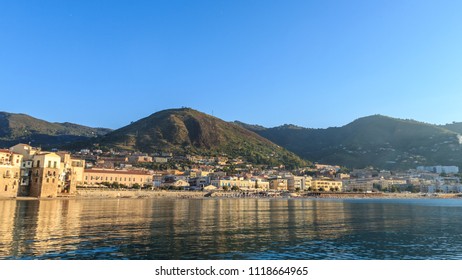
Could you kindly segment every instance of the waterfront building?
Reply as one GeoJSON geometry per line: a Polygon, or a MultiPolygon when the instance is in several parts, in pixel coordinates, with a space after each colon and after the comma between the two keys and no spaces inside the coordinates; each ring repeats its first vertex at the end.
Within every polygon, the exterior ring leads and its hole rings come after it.
{"type": "Polygon", "coordinates": [[[85,169],[83,173],[84,175],[84,185],[95,186],[105,182],[108,183],[117,183],[129,187],[133,187],[133,185],[137,184],[141,186],[153,184],[153,175],[147,171],[137,170],[127,170],[105,169],[85,169]]]}
{"type": "Polygon", "coordinates": [[[315,178],[317,179],[313,179],[311,183],[311,187],[313,191],[342,191],[343,189],[343,185],[342,181],[338,181],[328,178],[315,178]]]}
{"type": "Polygon", "coordinates": [[[32,175],[32,171],[33,159],[36,154],[40,153],[41,149],[33,147],[27,144],[20,143],[9,148],[9,150],[15,153],[21,154],[23,156],[21,165],[20,178],[20,184],[18,192],[18,196],[30,196],[30,188],[32,183],[31,179],[32,175]]]}
{"type": "Polygon", "coordinates": [[[30,190],[30,196],[39,198],[50,197],[50,198],[57,197],[60,183],[59,178],[60,180],[61,157],[55,153],[41,152],[33,156],[32,172],[30,190]]]}
{"type": "Polygon", "coordinates": [[[0,197],[8,197],[10,198],[17,197],[19,188],[20,174],[20,170],[22,158],[22,155],[12,152],[8,150],[0,150],[0,197]]]}
{"type": "Polygon", "coordinates": [[[31,159],[25,160],[24,157],[21,164],[20,173],[20,183],[18,194],[20,196],[28,196],[30,192],[30,188],[32,171],[33,160],[31,159]]]}
{"type": "MultiPolygon", "coordinates": [[[[299,176],[288,176],[287,179],[287,186],[288,190],[292,192],[295,191],[300,190],[302,191],[308,188],[306,183],[307,177],[299,176]]],[[[311,185],[311,177],[309,177],[310,184],[308,185],[311,185]]]]}
{"type": "Polygon", "coordinates": [[[355,179],[343,180],[343,191],[364,192],[372,192],[372,191],[374,187],[374,182],[376,182],[376,180],[370,178],[366,179],[362,178],[364,179],[355,179]]]}
{"type": "Polygon", "coordinates": [[[199,188],[202,188],[206,186],[210,185],[210,177],[194,177],[189,179],[189,185],[191,186],[195,186],[199,188]]]}
{"type": "Polygon", "coordinates": [[[269,182],[259,179],[251,179],[247,180],[236,178],[228,178],[224,179],[214,180],[211,181],[211,185],[215,186],[215,187],[223,189],[224,188],[228,188],[230,191],[233,187],[238,188],[241,190],[268,190],[269,188],[269,182]]]}
{"type": "Polygon", "coordinates": [[[69,153],[63,152],[58,153],[61,159],[61,166],[60,175],[59,182],[60,180],[59,192],[74,195],[77,191],[77,185],[81,185],[83,183],[85,160],[77,159],[73,159],[69,153]]]}

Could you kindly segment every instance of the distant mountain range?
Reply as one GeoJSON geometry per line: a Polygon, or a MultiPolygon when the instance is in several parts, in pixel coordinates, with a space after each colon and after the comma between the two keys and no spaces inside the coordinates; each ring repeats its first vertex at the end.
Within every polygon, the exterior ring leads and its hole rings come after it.
{"type": "Polygon", "coordinates": [[[394,170],[401,169],[414,168],[419,165],[451,165],[462,166],[462,147],[461,143],[462,123],[455,123],[442,126],[434,125],[411,120],[404,120],[378,115],[360,118],[345,126],[323,129],[314,129],[304,128],[292,125],[285,125],[273,128],[269,128],[239,123],[244,127],[295,153],[303,158],[322,163],[343,165],[349,167],[359,168],[370,166],[394,170]]]}
{"type": "Polygon", "coordinates": [[[40,146],[46,148],[51,148],[60,146],[78,141],[84,141],[102,135],[106,134],[111,131],[111,129],[101,128],[93,128],[71,123],[52,123],[23,114],[16,114],[4,112],[0,112],[0,146],[7,147],[20,143],[29,143],[34,146],[40,146]]]}
{"type": "Polygon", "coordinates": [[[462,123],[454,123],[446,125],[434,125],[411,120],[404,120],[378,115],[360,118],[345,126],[322,129],[305,128],[294,125],[287,125],[271,128],[239,122],[227,122],[189,108],[181,108],[161,111],[114,131],[103,128],[94,128],[68,123],[51,123],[22,114],[15,114],[0,112],[0,146],[7,147],[20,142],[45,147],[74,147],[95,146],[142,152],[167,151],[182,153],[210,155],[227,155],[231,157],[241,157],[251,162],[271,165],[284,164],[290,167],[305,165],[309,161],[346,166],[352,168],[359,168],[370,166],[392,170],[414,168],[419,165],[451,165],[462,166],[462,123]]]}

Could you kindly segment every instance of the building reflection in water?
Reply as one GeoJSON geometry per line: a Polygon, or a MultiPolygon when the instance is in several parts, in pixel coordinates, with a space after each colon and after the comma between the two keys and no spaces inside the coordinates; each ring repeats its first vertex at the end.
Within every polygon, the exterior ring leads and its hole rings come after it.
{"type": "Polygon", "coordinates": [[[352,213],[339,201],[329,201],[282,199],[108,199],[101,200],[89,199],[87,200],[68,200],[0,201],[0,228],[1,238],[0,253],[2,258],[105,259],[203,259],[240,258],[243,252],[262,252],[276,250],[286,250],[313,240],[336,239],[352,231],[347,225],[352,213]]]}
{"type": "Polygon", "coordinates": [[[290,246],[316,239],[335,239],[349,232],[343,203],[326,201],[320,202],[313,200],[289,200],[243,199],[218,199],[216,200],[188,200],[160,201],[158,205],[157,218],[153,220],[151,235],[153,243],[157,243],[156,252],[151,257],[155,259],[162,258],[200,258],[204,255],[211,259],[215,254],[218,258],[227,253],[228,258],[240,258],[240,252],[259,252],[274,249],[273,244],[285,243],[290,246]]]}

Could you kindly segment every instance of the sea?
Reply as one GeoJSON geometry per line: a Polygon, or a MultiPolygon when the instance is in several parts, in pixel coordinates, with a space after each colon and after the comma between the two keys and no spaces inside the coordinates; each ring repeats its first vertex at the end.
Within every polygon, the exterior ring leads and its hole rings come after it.
{"type": "Polygon", "coordinates": [[[0,259],[10,260],[262,260],[462,260],[462,199],[303,199],[295,198],[279,199],[253,198],[225,199],[210,198],[198,199],[61,199],[39,200],[0,200],[0,259]]]}

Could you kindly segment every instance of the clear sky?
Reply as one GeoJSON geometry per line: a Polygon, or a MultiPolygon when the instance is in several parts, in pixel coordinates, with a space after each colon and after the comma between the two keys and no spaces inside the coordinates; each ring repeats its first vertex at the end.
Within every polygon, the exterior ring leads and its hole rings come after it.
{"type": "Polygon", "coordinates": [[[0,111],[24,113],[53,122],[72,122],[92,126],[118,128],[163,109],[190,107],[229,121],[237,120],[269,127],[290,123],[307,127],[319,128],[344,125],[359,117],[377,114],[441,124],[462,120],[462,1],[389,0],[339,1],[320,0],[286,1],[256,0],[234,1],[118,0],[29,0],[0,0],[0,111]]]}

